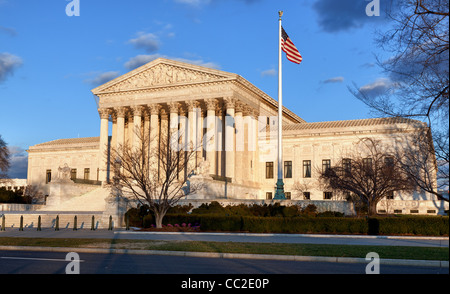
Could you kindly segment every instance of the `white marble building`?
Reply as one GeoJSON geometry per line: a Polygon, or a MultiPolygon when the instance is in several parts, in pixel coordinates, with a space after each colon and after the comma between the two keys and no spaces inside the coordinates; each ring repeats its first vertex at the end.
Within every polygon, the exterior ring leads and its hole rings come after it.
{"type": "MultiPolygon", "coordinates": [[[[139,129],[152,138],[174,126],[183,130],[183,141],[201,145],[204,149],[194,157],[190,166],[194,169],[204,162],[209,170],[206,188],[195,195],[190,195],[188,199],[264,200],[273,198],[277,174],[276,144],[277,102],[239,75],[171,60],[159,58],[92,90],[98,99],[98,109],[100,117],[100,137],[86,138],[62,139],[31,146],[28,151],[28,183],[40,186],[44,193],[49,193],[48,184],[65,163],[71,168],[71,178],[84,180],[87,184],[106,183],[110,180],[111,160],[105,156],[109,148],[125,143],[137,144],[139,139],[132,130],[139,129]]],[[[386,118],[314,123],[308,123],[285,107],[283,113],[283,165],[286,196],[293,201],[306,200],[331,202],[343,200],[343,196],[324,191],[316,184],[317,174],[314,167],[333,164],[345,150],[361,138],[367,137],[379,139],[388,144],[398,145],[408,139],[409,134],[423,130],[427,126],[419,122],[397,118],[386,118]],[[299,192],[294,186],[300,182],[308,191],[299,192]]],[[[379,206],[378,210],[392,209],[399,213],[435,214],[442,210],[441,204],[433,196],[418,192],[410,195],[395,191],[389,208],[379,206]]]]}

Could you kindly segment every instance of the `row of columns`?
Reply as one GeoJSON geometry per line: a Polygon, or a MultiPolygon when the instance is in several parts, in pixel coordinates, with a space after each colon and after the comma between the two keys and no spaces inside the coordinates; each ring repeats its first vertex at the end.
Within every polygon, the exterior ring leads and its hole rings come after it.
{"type": "Polygon", "coordinates": [[[112,119],[112,130],[111,147],[117,148],[127,143],[133,147],[137,147],[140,142],[138,135],[134,130],[141,130],[150,137],[150,150],[156,150],[159,146],[159,137],[162,132],[178,131],[180,135],[180,146],[182,150],[194,148],[198,153],[190,159],[189,170],[184,171],[186,175],[204,160],[208,162],[210,174],[231,178],[233,182],[242,184],[247,181],[255,181],[256,177],[257,151],[257,112],[234,98],[230,97],[221,99],[207,99],[200,101],[173,102],[164,104],[155,104],[124,107],[104,108],[99,110],[101,122],[100,131],[99,179],[108,183],[109,177],[109,120],[112,119]]]}

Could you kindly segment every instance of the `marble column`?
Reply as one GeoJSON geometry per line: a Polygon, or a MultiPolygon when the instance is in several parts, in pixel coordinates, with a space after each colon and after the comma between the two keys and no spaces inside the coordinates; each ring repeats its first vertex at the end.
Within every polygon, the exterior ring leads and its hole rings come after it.
{"type": "Polygon", "coordinates": [[[117,118],[117,128],[116,135],[117,139],[115,140],[116,144],[115,146],[116,150],[120,149],[122,148],[124,144],[125,130],[125,122],[126,108],[124,107],[119,107],[115,109],[115,110],[117,118]]]}
{"type": "Polygon", "coordinates": [[[150,166],[150,170],[154,173],[158,174],[158,161],[159,147],[160,129],[159,118],[159,114],[161,107],[159,104],[152,104],[148,106],[150,113],[150,143],[149,141],[150,147],[150,160],[149,158],[150,166]]]}
{"type": "Polygon", "coordinates": [[[132,142],[133,150],[141,150],[142,136],[141,128],[142,124],[142,117],[143,107],[141,106],[134,106],[132,107],[133,115],[133,123],[132,136],[133,140],[132,142]]]}
{"type": "Polygon", "coordinates": [[[235,152],[235,175],[236,183],[243,184],[243,156],[245,148],[244,143],[244,132],[243,109],[243,104],[238,101],[235,105],[235,136],[236,142],[235,147],[236,145],[235,152]]]}
{"type": "Polygon", "coordinates": [[[207,109],[206,124],[206,133],[204,137],[204,144],[206,152],[206,160],[209,165],[210,174],[215,174],[216,170],[216,152],[215,148],[216,144],[216,110],[218,103],[216,99],[207,99],[205,101],[207,109]]]}
{"type": "Polygon", "coordinates": [[[199,103],[196,101],[188,101],[186,102],[188,114],[188,133],[186,137],[186,144],[189,160],[188,166],[187,171],[188,169],[188,174],[198,166],[197,158],[197,152],[201,150],[201,141],[199,141],[199,135],[200,137],[198,126],[199,103]]]}
{"type": "Polygon", "coordinates": [[[101,120],[100,132],[99,161],[99,181],[103,181],[101,182],[105,185],[108,181],[108,163],[109,159],[108,148],[109,135],[108,126],[109,122],[110,110],[108,109],[99,109],[99,112],[101,120]]]}
{"type": "Polygon", "coordinates": [[[229,97],[224,99],[226,111],[225,124],[225,166],[226,170],[225,172],[225,176],[230,178],[235,182],[235,150],[236,152],[235,143],[235,107],[236,99],[229,97]]]}

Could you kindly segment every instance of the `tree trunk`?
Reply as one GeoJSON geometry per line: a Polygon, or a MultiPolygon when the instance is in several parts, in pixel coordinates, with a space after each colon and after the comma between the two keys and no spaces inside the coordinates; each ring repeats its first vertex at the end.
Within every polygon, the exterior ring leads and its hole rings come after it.
{"type": "Polygon", "coordinates": [[[165,215],[157,212],[155,212],[155,218],[156,228],[162,228],[162,221],[164,216],[165,215]]]}
{"type": "Polygon", "coordinates": [[[370,202],[368,206],[368,214],[369,216],[373,216],[377,215],[377,209],[376,211],[377,203],[378,202],[372,201],[374,202],[370,202]]]}

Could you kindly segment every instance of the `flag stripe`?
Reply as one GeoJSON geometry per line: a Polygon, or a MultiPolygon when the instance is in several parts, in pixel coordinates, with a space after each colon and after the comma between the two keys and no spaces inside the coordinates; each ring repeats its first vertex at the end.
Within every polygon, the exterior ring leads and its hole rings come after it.
{"type": "Polygon", "coordinates": [[[282,33],[281,46],[282,50],[286,53],[286,56],[288,60],[295,63],[300,64],[302,60],[302,57],[295,45],[294,45],[292,41],[284,30],[284,28],[282,28],[282,33]]]}

